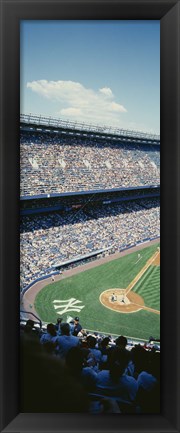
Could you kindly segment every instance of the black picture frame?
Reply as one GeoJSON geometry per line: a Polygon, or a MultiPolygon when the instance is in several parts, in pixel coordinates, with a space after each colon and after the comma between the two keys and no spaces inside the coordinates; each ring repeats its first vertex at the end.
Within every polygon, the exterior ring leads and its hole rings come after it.
{"type": "Polygon", "coordinates": [[[179,393],[179,324],[178,310],[180,306],[179,297],[179,233],[180,190],[179,165],[180,161],[179,146],[180,82],[180,54],[179,50],[180,1],[162,0],[125,0],[70,1],[36,0],[1,0],[1,27],[2,43],[1,58],[2,62],[1,71],[1,188],[1,305],[1,391],[0,398],[1,418],[0,431],[5,432],[58,432],[120,432],[180,432],[178,408],[180,404],[179,393]],[[161,65],[160,88],[161,122],[160,132],[161,140],[161,411],[160,415],[106,415],[101,416],[78,414],[19,414],[19,407],[19,260],[19,133],[20,81],[19,22],[27,19],[94,19],[98,20],[129,19],[155,19],[160,20],[161,49],[160,58],[161,65]]]}

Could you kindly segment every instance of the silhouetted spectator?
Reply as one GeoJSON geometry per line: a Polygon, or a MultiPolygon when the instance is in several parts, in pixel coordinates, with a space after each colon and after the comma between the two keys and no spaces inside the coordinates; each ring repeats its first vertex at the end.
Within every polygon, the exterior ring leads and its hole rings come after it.
{"type": "Polygon", "coordinates": [[[56,321],[55,327],[57,334],[60,335],[61,334],[61,330],[60,326],[63,320],[63,318],[57,318],[57,323],[56,321]]]}
{"type": "Polygon", "coordinates": [[[65,358],[65,357],[70,349],[70,348],[80,345],[80,341],[78,337],[75,336],[70,334],[70,327],[68,323],[61,323],[61,335],[57,337],[58,348],[57,351],[61,358],[65,358]]]}
{"type": "Polygon", "coordinates": [[[110,361],[110,365],[109,370],[103,370],[97,374],[97,386],[96,388],[98,392],[106,395],[119,397],[123,401],[130,404],[135,401],[137,390],[137,383],[135,379],[125,374],[125,370],[128,364],[129,360],[129,355],[127,350],[125,349],[116,348],[113,352],[110,361]]]}
{"type": "Polygon", "coordinates": [[[56,343],[57,341],[57,335],[55,327],[55,325],[51,323],[47,325],[47,332],[42,334],[41,338],[40,339],[40,343],[43,344],[47,343],[48,342],[56,343]]]}
{"type": "Polygon", "coordinates": [[[100,350],[96,348],[97,342],[96,338],[95,337],[90,335],[90,336],[87,337],[87,343],[91,353],[92,353],[96,360],[96,364],[99,369],[99,364],[100,364],[103,358],[102,354],[100,350]]]}
{"type": "Polygon", "coordinates": [[[71,374],[79,380],[83,385],[87,391],[91,391],[95,389],[96,382],[97,378],[97,374],[95,372],[91,367],[87,365],[85,366],[85,362],[87,364],[85,358],[86,355],[88,356],[87,353],[85,354],[84,350],[79,347],[72,347],[68,352],[66,356],[66,364],[69,370],[70,375],[71,374]]]}
{"type": "Polygon", "coordinates": [[[139,408],[139,412],[146,413],[160,413],[160,354],[156,352],[146,352],[146,357],[144,355],[139,364],[139,370],[141,370],[137,378],[138,389],[137,396],[136,400],[139,408]],[[144,361],[144,366],[143,364],[144,361]]]}
{"type": "Polygon", "coordinates": [[[27,413],[70,413],[77,412],[81,413],[88,412],[89,406],[88,398],[87,394],[80,383],[73,377],[69,376],[64,366],[58,358],[44,352],[44,348],[37,342],[31,341],[26,338],[21,338],[20,369],[20,411],[27,413]]]}

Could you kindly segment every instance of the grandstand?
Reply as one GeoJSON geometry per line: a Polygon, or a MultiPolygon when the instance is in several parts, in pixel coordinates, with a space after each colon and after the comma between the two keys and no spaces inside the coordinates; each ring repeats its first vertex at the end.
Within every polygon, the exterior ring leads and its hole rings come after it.
{"type": "MultiPolygon", "coordinates": [[[[39,338],[47,334],[47,320],[38,317],[33,305],[29,304],[29,309],[24,309],[23,297],[34,284],[47,279],[49,284],[51,277],[60,273],[91,262],[95,263],[106,257],[110,258],[123,251],[153,240],[159,241],[160,233],[160,140],[159,136],[132,131],[68,122],[40,116],[21,115],[20,124],[20,171],[21,175],[20,188],[21,217],[20,242],[21,322],[21,328],[23,332],[27,317],[35,319],[34,333],[38,333],[39,338]]],[[[87,337],[93,335],[96,340],[96,346],[102,350],[101,344],[104,338],[109,338],[109,350],[116,346],[116,332],[109,334],[105,331],[95,328],[88,323],[86,334],[78,335],[82,345],[87,345],[87,337]]],[[[160,352],[160,338],[149,339],[139,336],[131,338],[128,333],[126,347],[129,352],[138,344],[147,352],[160,352]]],[[[133,404],[122,401],[111,395],[112,400],[117,401],[122,412],[137,412],[133,404]]],[[[99,400],[97,387],[92,390],[87,389],[93,404],[99,400]]],[[[159,269],[156,273],[156,284],[159,284],[159,269]]],[[[145,411],[138,401],[138,410],[145,411]]],[[[156,317],[156,325],[160,318],[156,317]]],[[[31,331],[27,325],[28,333],[31,331]]],[[[157,402],[156,412],[159,407],[157,402]]],[[[82,325],[87,328],[86,323],[82,325]]]]}
{"type": "Polygon", "coordinates": [[[55,261],[70,260],[78,256],[92,254],[93,251],[104,249],[111,251],[119,251],[126,246],[131,246],[148,238],[154,238],[159,236],[160,154],[160,144],[159,137],[135,132],[69,123],[41,117],[21,115],[21,214],[22,218],[21,235],[21,261],[22,275],[21,279],[23,288],[34,279],[50,272],[55,261]],[[122,233],[119,239],[118,229],[122,233]],[[47,250],[47,240],[50,244],[47,250]],[[104,229],[102,234],[101,223],[104,229]],[[130,234],[130,226],[133,230],[130,234]]]}
{"type": "Polygon", "coordinates": [[[78,129],[78,135],[70,129],[71,136],[68,129],[48,129],[39,124],[40,127],[26,127],[24,119],[21,128],[21,196],[32,196],[36,194],[50,194],[73,192],[82,192],[91,190],[96,191],[132,187],[151,186],[159,184],[160,167],[159,146],[158,140],[150,136],[138,136],[134,133],[133,137],[118,135],[113,136],[106,133],[96,134],[86,130],[86,134],[78,129]]]}

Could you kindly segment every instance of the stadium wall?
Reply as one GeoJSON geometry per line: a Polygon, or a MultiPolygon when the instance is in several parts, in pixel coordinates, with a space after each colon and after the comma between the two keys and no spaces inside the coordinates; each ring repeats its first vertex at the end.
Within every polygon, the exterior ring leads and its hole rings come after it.
{"type": "Polygon", "coordinates": [[[160,197],[160,190],[159,186],[153,186],[149,187],[144,187],[124,188],[116,190],[89,191],[80,193],[58,194],[53,194],[49,196],[32,196],[31,198],[21,197],[21,208],[20,212],[21,216],[32,215],[56,211],[71,211],[77,208],[76,206],[79,206],[79,208],[85,204],[88,204],[88,199],[90,203],[93,195],[93,204],[104,205],[112,203],[117,203],[132,200],[136,200],[140,199],[160,197]]]}
{"type": "Polygon", "coordinates": [[[143,186],[128,187],[116,188],[107,189],[89,190],[83,191],[69,192],[59,193],[43,194],[39,194],[31,196],[27,195],[28,196],[21,196],[20,199],[22,202],[27,201],[31,202],[32,200],[41,199],[62,198],[71,197],[86,196],[92,194],[98,195],[100,194],[117,193],[121,193],[126,192],[124,193],[135,191],[133,192],[147,190],[156,189],[160,187],[160,185],[145,185],[143,186]]]}

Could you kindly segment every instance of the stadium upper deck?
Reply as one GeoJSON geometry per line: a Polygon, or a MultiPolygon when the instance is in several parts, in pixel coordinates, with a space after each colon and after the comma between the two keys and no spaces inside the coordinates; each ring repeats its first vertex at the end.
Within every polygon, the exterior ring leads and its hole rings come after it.
{"type": "Polygon", "coordinates": [[[133,187],[158,185],[160,176],[160,143],[159,136],[131,131],[120,130],[113,128],[101,127],[71,122],[65,122],[55,119],[33,116],[21,115],[21,196],[33,196],[37,194],[49,194],[70,192],[97,191],[102,190],[133,187]]]}
{"type": "Polygon", "coordinates": [[[29,114],[30,115],[21,114],[20,119],[21,129],[24,129],[32,131],[42,131],[47,132],[62,133],[66,135],[80,136],[89,137],[95,137],[100,139],[113,140],[121,139],[121,141],[126,142],[146,143],[160,145],[160,136],[156,134],[144,133],[144,132],[128,130],[111,127],[90,124],[74,122],[66,121],[49,117],[33,115],[29,114]]]}

